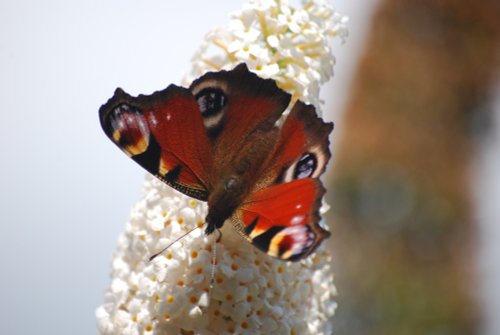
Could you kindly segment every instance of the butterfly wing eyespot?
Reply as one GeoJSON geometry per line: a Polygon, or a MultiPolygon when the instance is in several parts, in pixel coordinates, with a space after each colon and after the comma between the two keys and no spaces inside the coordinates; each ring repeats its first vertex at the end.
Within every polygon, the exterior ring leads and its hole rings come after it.
{"type": "Polygon", "coordinates": [[[300,179],[310,177],[312,177],[318,165],[317,157],[312,153],[307,152],[301,156],[301,157],[297,162],[294,171],[294,176],[293,174],[294,179],[300,179]]]}
{"type": "Polygon", "coordinates": [[[261,78],[249,71],[243,62],[230,71],[209,72],[193,82],[189,89],[195,97],[202,98],[198,101],[202,110],[206,109],[209,113],[205,112],[203,118],[211,139],[216,142],[215,161],[228,159],[227,154],[237,154],[239,144],[250,133],[268,124],[274,125],[288,105],[291,95],[278,88],[274,80],[261,78]],[[207,108],[213,106],[214,108],[207,108]]]}
{"type": "Polygon", "coordinates": [[[312,177],[315,178],[319,176],[322,167],[324,163],[320,165],[319,162],[318,155],[314,152],[306,152],[283,170],[281,180],[283,182],[289,182],[296,179],[308,178],[312,177]]]}
{"type": "Polygon", "coordinates": [[[228,98],[223,88],[216,86],[210,86],[204,88],[198,89],[194,95],[197,102],[198,103],[205,127],[210,137],[214,139],[222,129],[224,122],[225,108],[228,102],[228,98]]]}
{"type": "MultiPolygon", "coordinates": [[[[331,156],[329,148],[329,135],[333,129],[333,123],[325,123],[321,118],[317,116],[315,109],[312,105],[307,105],[301,101],[297,101],[289,114],[280,130],[280,134],[263,175],[270,176],[274,176],[274,184],[282,183],[304,178],[319,178],[324,171],[331,156]]],[[[269,185],[265,183],[257,183],[257,189],[269,185]]]]}
{"type": "Polygon", "coordinates": [[[319,211],[322,197],[325,191],[319,180],[310,178],[303,178],[287,183],[283,183],[265,188],[250,195],[244,202],[233,221],[237,230],[249,241],[255,246],[269,255],[286,261],[295,261],[305,257],[315,250],[330,233],[319,225],[320,218],[319,211]]]}
{"type": "Polygon", "coordinates": [[[203,117],[209,117],[214,116],[221,112],[227,103],[227,97],[224,92],[220,89],[214,88],[207,88],[203,90],[194,96],[200,108],[201,113],[203,117]]]}
{"type": "Polygon", "coordinates": [[[139,155],[145,152],[149,145],[150,137],[150,133],[145,119],[138,109],[126,103],[122,103],[111,110],[106,120],[106,126],[102,126],[108,130],[110,139],[124,151],[127,155],[131,157],[139,155]]]}

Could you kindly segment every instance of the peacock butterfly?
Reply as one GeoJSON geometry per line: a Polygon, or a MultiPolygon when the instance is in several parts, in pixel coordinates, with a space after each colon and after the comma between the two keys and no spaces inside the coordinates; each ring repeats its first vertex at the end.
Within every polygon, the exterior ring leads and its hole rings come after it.
{"type": "Polygon", "coordinates": [[[117,146],[149,172],[170,186],[191,197],[208,202],[205,233],[211,234],[229,219],[238,233],[256,247],[269,255],[280,259],[294,261],[309,255],[330,233],[319,225],[320,217],[319,210],[325,190],[319,178],[324,171],[330,156],[328,137],[334,124],[325,122],[317,116],[313,106],[297,101],[280,127],[279,121],[291,98],[289,94],[278,88],[274,80],[261,78],[249,71],[244,63],[230,71],[209,72],[193,82],[189,89],[173,85],[150,95],[139,95],[135,99],[118,87],[110,100],[99,109],[100,121],[104,132],[117,146]]]}

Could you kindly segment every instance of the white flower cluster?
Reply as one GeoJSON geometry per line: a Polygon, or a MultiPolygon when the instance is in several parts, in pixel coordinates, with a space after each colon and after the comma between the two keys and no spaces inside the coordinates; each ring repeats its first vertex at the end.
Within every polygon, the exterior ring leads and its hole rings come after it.
{"type": "Polygon", "coordinates": [[[125,231],[120,237],[112,265],[112,282],[105,298],[105,303],[96,311],[100,334],[119,335],[166,334],[330,334],[329,318],[333,315],[336,305],[333,299],[336,293],[330,266],[330,256],[322,249],[299,263],[284,262],[269,257],[241,239],[230,224],[223,226],[221,242],[216,244],[217,260],[213,286],[210,290],[213,239],[217,239],[217,233],[207,237],[200,228],[182,239],[150,263],[148,257],[197,225],[201,227],[207,211],[205,204],[186,197],[152,177],[148,177],[145,184],[145,196],[133,209],[125,231]]]}
{"type": "Polygon", "coordinates": [[[292,8],[286,0],[252,0],[240,10],[234,13],[228,26],[215,29],[207,34],[205,39],[193,58],[193,66],[190,73],[186,76],[185,83],[190,82],[208,71],[218,71],[222,69],[230,69],[244,61],[251,71],[264,78],[271,78],[277,81],[278,86],[292,95],[292,102],[298,99],[314,105],[319,111],[319,87],[332,76],[335,59],[331,52],[330,42],[334,36],[344,41],[348,32],[346,27],[347,17],[341,15],[325,2],[317,0],[303,0],[300,8],[292,8]]]}
{"type": "MultiPolygon", "coordinates": [[[[336,306],[330,255],[321,247],[312,255],[299,262],[292,263],[274,259],[259,251],[239,236],[229,222],[224,225],[221,240],[215,244],[217,233],[207,237],[203,232],[207,211],[206,204],[192,199],[174,190],[149,175],[144,186],[144,196],[133,209],[112,261],[112,282],[106,293],[105,303],[96,310],[99,333],[105,335],[173,334],[331,334],[331,319],[336,306]],[[179,241],[150,263],[148,258],[194,227],[201,227],[179,241]],[[213,248],[216,244],[216,266],[212,266],[213,248]],[[211,289],[211,278],[215,279],[211,289]]],[[[292,9],[286,1],[259,0],[250,2],[240,11],[234,14],[229,27],[211,32],[195,57],[190,80],[208,71],[233,68],[238,63],[245,62],[251,70],[263,77],[271,77],[279,82],[280,86],[298,99],[319,104],[319,85],[331,76],[334,59],[330,52],[327,37],[338,36],[343,39],[347,33],[344,25],[346,20],[320,1],[305,1],[300,9],[292,9]],[[214,44],[224,51],[223,55],[209,55],[209,50],[214,44]]]]}

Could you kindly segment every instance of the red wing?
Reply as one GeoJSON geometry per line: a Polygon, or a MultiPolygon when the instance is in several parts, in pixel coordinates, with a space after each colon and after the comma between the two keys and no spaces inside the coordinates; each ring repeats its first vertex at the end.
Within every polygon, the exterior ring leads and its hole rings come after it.
{"type": "Polygon", "coordinates": [[[200,106],[204,122],[210,137],[215,144],[215,164],[223,165],[227,161],[232,161],[239,152],[248,135],[257,129],[264,132],[272,130],[283,112],[289,104],[290,98],[289,94],[278,88],[274,80],[260,78],[255,74],[249,71],[244,63],[229,71],[209,72],[193,82],[190,89],[200,106]]]}
{"type": "Polygon", "coordinates": [[[315,109],[312,105],[307,105],[300,101],[297,101],[285,121],[281,130],[279,138],[276,144],[267,169],[264,175],[271,175],[276,176],[275,183],[281,183],[303,178],[318,178],[324,171],[331,156],[329,149],[329,135],[333,129],[333,123],[326,123],[316,114],[315,109]]]}
{"type": "Polygon", "coordinates": [[[166,90],[156,92],[149,96],[141,95],[135,99],[120,89],[116,90],[114,95],[99,111],[102,128],[110,139],[123,151],[148,171],[166,183],[189,196],[202,200],[206,200],[208,195],[208,173],[211,169],[212,159],[212,147],[204,126],[199,106],[189,90],[171,84],[166,90]]]}
{"type": "Polygon", "coordinates": [[[320,218],[319,211],[322,197],[325,191],[319,180],[310,178],[305,178],[286,183],[280,184],[260,190],[250,196],[241,207],[238,214],[243,226],[239,231],[255,246],[269,255],[280,259],[293,261],[304,257],[313,252],[323,239],[331,234],[319,225],[320,218]]]}

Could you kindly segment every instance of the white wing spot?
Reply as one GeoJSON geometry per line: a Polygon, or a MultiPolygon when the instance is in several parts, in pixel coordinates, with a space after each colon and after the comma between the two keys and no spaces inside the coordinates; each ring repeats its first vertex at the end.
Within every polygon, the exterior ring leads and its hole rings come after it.
{"type": "Polygon", "coordinates": [[[293,226],[298,225],[302,223],[304,221],[305,217],[304,215],[297,215],[295,216],[291,219],[290,224],[293,226]]]}
{"type": "Polygon", "coordinates": [[[293,242],[289,251],[291,255],[298,255],[311,246],[315,238],[314,233],[310,232],[308,228],[302,225],[296,226],[291,226],[284,229],[279,233],[279,235],[292,237],[293,242]]]}

